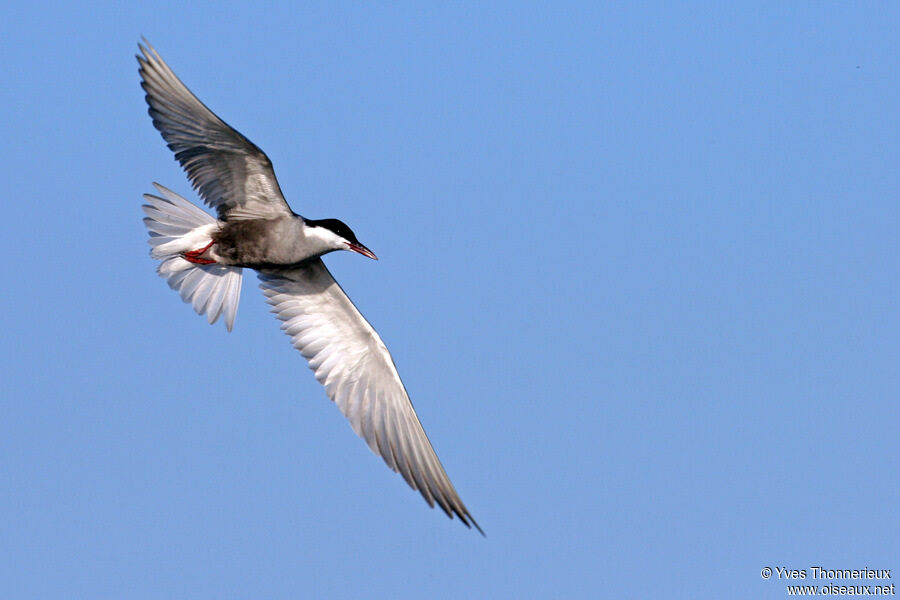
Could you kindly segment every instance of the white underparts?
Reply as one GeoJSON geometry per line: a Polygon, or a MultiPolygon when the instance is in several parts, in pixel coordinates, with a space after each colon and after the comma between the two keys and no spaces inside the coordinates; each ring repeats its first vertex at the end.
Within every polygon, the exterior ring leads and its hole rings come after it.
{"type": "Polygon", "coordinates": [[[184,253],[204,248],[212,241],[211,235],[220,225],[215,218],[174,192],[158,184],[154,185],[162,197],[149,194],[143,195],[148,204],[142,205],[146,216],[144,222],[150,234],[151,256],[161,262],[158,268],[158,274],[166,279],[170,287],[179,292],[184,301],[191,304],[198,314],[205,315],[211,324],[223,315],[227,329],[231,332],[239,301],[243,269],[216,264],[199,264],[188,261],[183,257],[184,253]]]}

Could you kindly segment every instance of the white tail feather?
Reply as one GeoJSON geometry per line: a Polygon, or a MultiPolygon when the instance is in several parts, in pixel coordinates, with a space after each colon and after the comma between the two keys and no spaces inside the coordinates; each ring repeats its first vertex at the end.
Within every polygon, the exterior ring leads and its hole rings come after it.
{"type": "Polygon", "coordinates": [[[166,279],[170,287],[179,292],[184,301],[191,304],[198,315],[206,314],[210,325],[223,315],[227,329],[231,332],[239,302],[242,279],[242,268],[216,264],[195,264],[183,258],[183,253],[205,247],[211,240],[211,234],[218,226],[216,219],[178,194],[158,184],[153,184],[162,197],[146,194],[142,197],[149,203],[142,206],[146,216],[144,222],[150,233],[151,256],[161,261],[157,273],[166,279]]]}

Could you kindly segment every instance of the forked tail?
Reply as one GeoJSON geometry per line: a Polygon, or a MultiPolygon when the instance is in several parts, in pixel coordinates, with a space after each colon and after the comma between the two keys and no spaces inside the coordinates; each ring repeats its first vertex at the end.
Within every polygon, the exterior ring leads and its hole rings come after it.
{"type": "Polygon", "coordinates": [[[185,255],[191,256],[191,252],[209,245],[212,233],[218,226],[216,219],[178,194],[154,182],[154,186],[162,197],[149,194],[143,196],[147,203],[142,207],[147,216],[143,220],[149,231],[152,257],[161,261],[157,271],[159,275],[167,279],[169,286],[180,293],[182,300],[191,304],[198,314],[206,314],[210,325],[223,315],[227,330],[232,330],[239,301],[243,269],[216,264],[203,264],[186,260],[185,255]]]}

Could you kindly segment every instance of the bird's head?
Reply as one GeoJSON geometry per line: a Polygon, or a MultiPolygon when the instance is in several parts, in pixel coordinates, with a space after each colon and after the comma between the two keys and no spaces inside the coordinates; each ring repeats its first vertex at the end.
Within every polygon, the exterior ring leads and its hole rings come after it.
{"type": "Polygon", "coordinates": [[[328,251],[339,250],[349,250],[377,260],[377,256],[370,250],[358,241],[357,237],[347,225],[338,219],[328,219],[316,220],[304,219],[305,223],[309,229],[308,234],[323,243],[328,251]]]}

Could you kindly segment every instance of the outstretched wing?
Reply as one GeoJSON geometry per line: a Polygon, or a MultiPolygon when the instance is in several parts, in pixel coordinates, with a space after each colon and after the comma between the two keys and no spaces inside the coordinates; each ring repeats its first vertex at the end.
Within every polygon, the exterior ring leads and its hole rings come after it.
{"type": "Polygon", "coordinates": [[[137,56],[142,83],[154,126],[158,129],[205,203],[216,210],[221,219],[266,218],[292,214],[280,190],[271,162],[262,150],[219,118],[198,99],[178,78],[152,47],[138,44],[141,54],[137,56]]]}
{"type": "Polygon", "coordinates": [[[317,259],[288,270],[267,270],[260,272],[261,288],[274,312],[283,323],[282,328],[291,338],[294,347],[302,353],[329,397],[349,420],[352,427],[393,470],[400,472],[409,485],[420,492],[430,506],[439,505],[449,517],[456,515],[465,524],[481,530],[462,502],[445,472],[420,423],[388,350],[376,332],[356,308],[331,275],[321,260],[317,259]]]}

